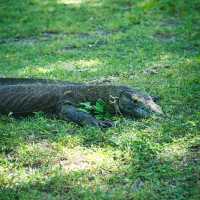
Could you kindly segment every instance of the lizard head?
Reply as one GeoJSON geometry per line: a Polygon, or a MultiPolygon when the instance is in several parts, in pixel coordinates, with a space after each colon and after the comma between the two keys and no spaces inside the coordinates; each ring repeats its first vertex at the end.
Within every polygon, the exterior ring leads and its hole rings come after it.
{"type": "Polygon", "coordinates": [[[122,92],[119,98],[119,108],[121,113],[136,118],[144,118],[149,117],[151,114],[156,113],[154,114],[164,115],[162,110],[160,106],[155,102],[153,97],[149,96],[150,95],[143,94],[137,91],[133,91],[132,89],[129,89],[122,92]]]}

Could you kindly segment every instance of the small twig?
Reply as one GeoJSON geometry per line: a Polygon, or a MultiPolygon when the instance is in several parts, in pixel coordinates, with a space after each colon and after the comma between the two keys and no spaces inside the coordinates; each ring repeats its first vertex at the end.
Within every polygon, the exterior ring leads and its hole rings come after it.
{"type": "Polygon", "coordinates": [[[118,103],[119,101],[119,97],[115,97],[111,95],[110,94],[110,98],[109,102],[112,104],[113,104],[116,114],[118,114],[122,115],[122,114],[119,107],[118,103]]]}

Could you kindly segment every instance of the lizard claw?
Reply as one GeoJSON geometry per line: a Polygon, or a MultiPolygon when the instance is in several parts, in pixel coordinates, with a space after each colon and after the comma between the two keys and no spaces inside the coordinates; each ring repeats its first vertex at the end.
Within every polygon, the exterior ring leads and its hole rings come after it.
{"type": "Polygon", "coordinates": [[[99,126],[103,128],[108,128],[113,126],[113,123],[111,121],[107,120],[100,120],[99,122],[99,126]]]}

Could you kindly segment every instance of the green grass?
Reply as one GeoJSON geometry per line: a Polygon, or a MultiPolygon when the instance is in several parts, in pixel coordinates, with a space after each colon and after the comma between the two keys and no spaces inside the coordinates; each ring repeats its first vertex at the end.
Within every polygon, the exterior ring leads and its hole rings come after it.
{"type": "Polygon", "coordinates": [[[200,83],[200,56],[199,52],[200,44],[200,17],[199,12],[200,4],[199,0],[186,1],[188,0],[88,0],[77,1],[73,0],[20,0],[16,1],[5,0],[0,3],[0,75],[11,77],[38,77],[83,82],[105,78],[113,78],[116,82],[126,84],[147,92],[161,97],[160,104],[168,117],[161,119],[153,118],[137,121],[132,121],[127,119],[117,118],[115,127],[105,131],[84,127],[79,127],[71,123],[46,118],[43,114],[39,113],[35,116],[19,120],[3,116],[0,120],[0,199],[4,200],[13,199],[74,199],[115,199],[140,200],[149,199],[166,199],[186,200],[200,199],[200,103],[199,99],[200,83]],[[156,73],[145,73],[147,69],[156,68],[156,73]]]}

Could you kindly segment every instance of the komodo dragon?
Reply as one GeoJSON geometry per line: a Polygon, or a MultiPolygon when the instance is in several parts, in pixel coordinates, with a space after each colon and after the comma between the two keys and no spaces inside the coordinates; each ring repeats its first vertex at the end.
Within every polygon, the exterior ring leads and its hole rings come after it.
{"type": "Polygon", "coordinates": [[[87,112],[82,111],[78,108],[82,102],[91,102],[89,103],[94,104],[100,99],[104,101],[107,106],[108,112],[115,114],[119,114],[136,118],[147,117],[154,113],[162,114],[161,108],[156,104],[151,96],[142,93],[136,90],[126,86],[121,86],[98,84],[85,84],[73,83],[62,81],[58,81],[42,79],[5,78],[0,78],[0,114],[7,114],[11,113],[15,116],[19,116],[41,111],[49,114],[53,114],[58,117],[65,120],[74,122],[81,125],[86,125],[84,124],[100,127],[110,127],[113,123],[106,121],[98,120],[87,112]]]}

